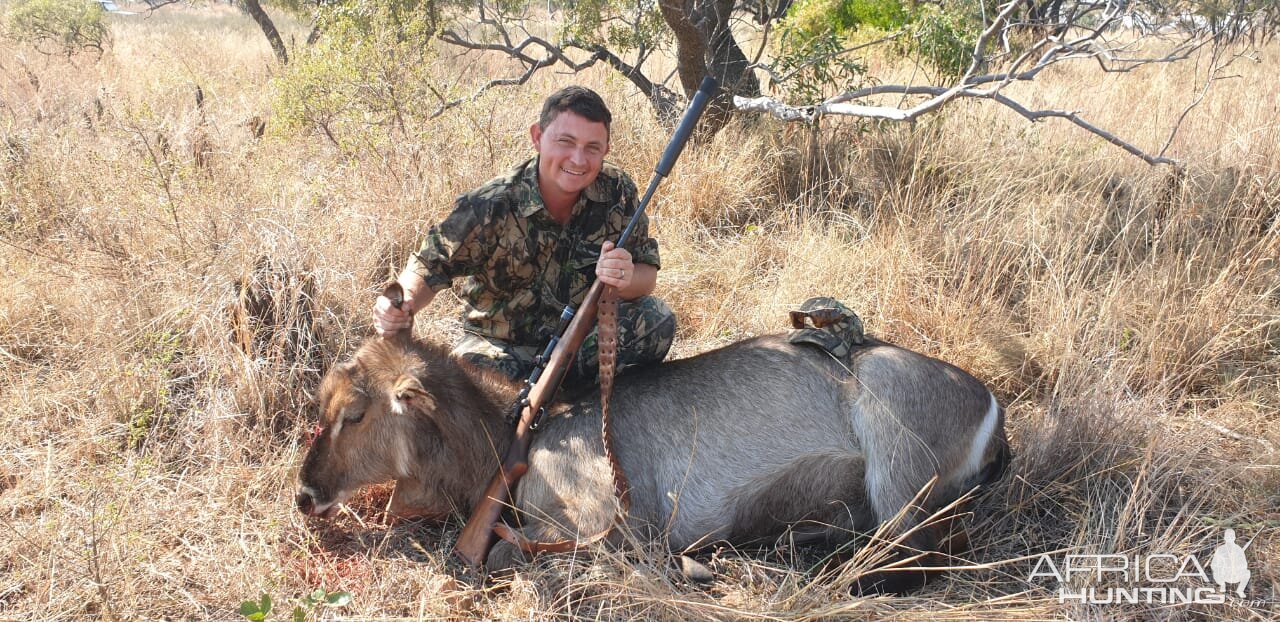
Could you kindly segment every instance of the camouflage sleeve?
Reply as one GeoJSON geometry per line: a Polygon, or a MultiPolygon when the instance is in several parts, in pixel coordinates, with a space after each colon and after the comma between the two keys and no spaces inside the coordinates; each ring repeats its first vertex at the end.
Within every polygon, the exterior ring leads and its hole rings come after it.
{"type": "MultiPolygon", "coordinates": [[[[632,233],[632,238],[627,246],[632,255],[633,262],[652,265],[656,268],[661,268],[658,241],[649,235],[649,219],[647,213],[639,218],[635,228],[632,233]]],[[[625,206],[625,213],[628,218],[638,209],[638,199],[636,186],[629,176],[624,175],[622,187],[622,201],[625,206]]]]}
{"type": "Polygon", "coordinates": [[[453,279],[474,272],[482,261],[483,254],[485,222],[484,212],[475,205],[460,198],[453,211],[445,220],[430,229],[420,249],[409,257],[407,267],[424,280],[434,293],[449,287],[453,279]]]}
{"type": "Polygon", "coordinates": [[[649,236],[649,224],[647,215],[640,218],[633,233],[633,240],[627,246],[632,255],[633,262],[652,265],[657,268],[661,269],[658,243],[656,239],[649,236]]]}

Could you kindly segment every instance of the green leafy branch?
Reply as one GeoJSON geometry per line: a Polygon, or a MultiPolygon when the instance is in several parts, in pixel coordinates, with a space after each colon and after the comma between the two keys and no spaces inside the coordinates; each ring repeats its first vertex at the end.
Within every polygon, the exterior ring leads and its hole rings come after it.
{"type": "MultiPolygon", "coordinates": [[[[291,621],[296,622],[304,622],[311,613],[321,607],[344,607],[352,601],[352,595],[346,591],[328,592],[322,588],[318,588],[299,600],[299,604],[294,607],[291,614],[291,621]]],[[[267,619],[273,610],[273,602],[269,594],[263,593],[258,601],[249,600],[242,602],[239,608],[239,614],[251,622],[262,622],[267,619]]]]}

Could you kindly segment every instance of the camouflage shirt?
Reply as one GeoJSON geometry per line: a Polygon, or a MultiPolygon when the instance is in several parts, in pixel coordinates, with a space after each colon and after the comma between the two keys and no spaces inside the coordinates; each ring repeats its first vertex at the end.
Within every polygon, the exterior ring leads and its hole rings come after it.
{"type": "MultiPolygon", "coordinates": [[[[606,241],[617,241],[638,205],[636,186],[628,175],[606,162],[596,180],[581,193],[567,225],[559,225],[545,208],[537,183],[538,159],[534,158],[458,198],[453,212],[429,231],[420,251],[410,256],[408,265],[435,293],[450,286],[454,278],[465,277],[460,293],[465,302],[464,329],[481,335],[534,347],[543,345],[557,326],[562,309],[567,305],[578,306],[592,283],[601,246],[606,241]]],[[[627,245],[634,262],[659,266],[658,244],[648,234],[648,219],[642,215],[627,245]]]]}

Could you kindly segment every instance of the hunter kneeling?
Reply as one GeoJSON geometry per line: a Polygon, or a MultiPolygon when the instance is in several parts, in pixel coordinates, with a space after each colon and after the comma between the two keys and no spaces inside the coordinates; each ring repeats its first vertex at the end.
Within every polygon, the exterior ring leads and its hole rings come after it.
{"type": "MultiPolygon", "coordinates": [[[[451,215],[430,230],[425,241],[397,279],[404,291],[404,303],[399,309],[385,296],[378,297],[373,310],[375,328],[382,337],[411,329],[413,315],[456,278],[465,277],[462,293],[465,302],[464,335],[452,354],[477,366],[495,369],[513,379],[525,379],[533,370],[535,358],[552,337],[566,306],[577,308],[596,278],[619,291],[617,370],[661,361],[668,353],[675,331],[675,316],[662,301],[652,296],[660,263],[657,242],[648,235],[648,219],[641,216],[631,236],[631,250],[613,247],[637,207],[637,189],[629,175],[603,160],[609,152],[611,114],[598,93],[572,85],[555,92],[545,101],[539,119],[529,130],[536,156],[459,198],[451,215]]],[[[592,333],[584,342],[564,380],[571,385],[595,383],[598,366],[596,334],[592,333]]]]}

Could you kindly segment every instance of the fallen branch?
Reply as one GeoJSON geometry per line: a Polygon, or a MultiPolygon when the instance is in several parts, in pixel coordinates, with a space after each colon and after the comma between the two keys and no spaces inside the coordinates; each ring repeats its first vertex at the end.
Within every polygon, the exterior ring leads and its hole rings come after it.
{"type": "Polygon", "coordinates": [[[943,99],[943,95],[966,98],[992,99],[1013,110],[1028,120],[1034,122],[1049,118],[1063,118],[1152,165],[1161,164],[1182,167],[1179,162],[1171,158],[1150,155],[1135,145],[1084,119],[1076,112],[1060,110],[1031,110],[1003,94],[964,89],[958,91],[941,87],[894,85],[882,85],[871,88],[877,94],[934,95],[933,99],[911,109],[902,109],[890,106],[873,106],[844,103],[826,103],[816,106],[789,106],[767,97],[753,98],[734,97],[734,104],[739,111],[765,113],[784,121],[816,122],[823,115],[834,115],[897,121],[912,121],[941,109],[951,99],[943,99]]]}
{"type": "Polygon", "coordinates": [[[1247,441],[1259,444],[1267,451],[1273,453],[1276,451],[1275,445],[1263,438],[1247,436],[1243,435],[1221,425],[1213,422],[1202,416],[1194,413],[1191,418],[1198,423],[1226,437],[1240,441],[1247,441]]]}

